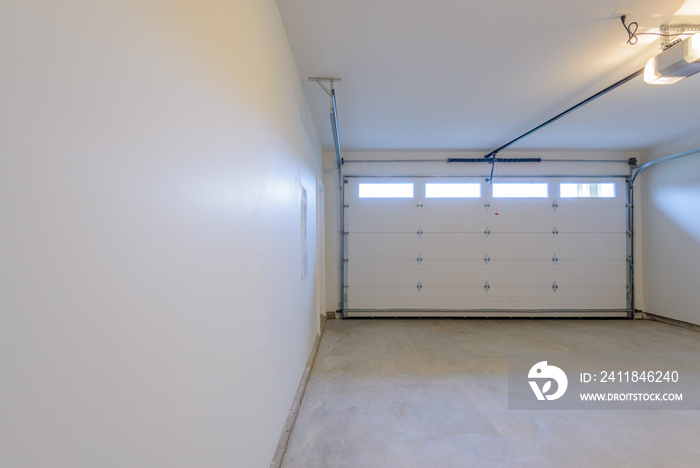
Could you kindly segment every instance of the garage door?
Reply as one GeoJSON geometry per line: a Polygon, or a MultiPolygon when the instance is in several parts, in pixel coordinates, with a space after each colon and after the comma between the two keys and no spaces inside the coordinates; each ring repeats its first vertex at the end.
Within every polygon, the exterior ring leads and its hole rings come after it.
{"type": "Polygon", "coordinates": [[[378,310],[395,315],[426,315],[427,310],[446,315],[470,313],[477,315],[523,315],[610,314],[624,315],[627,304],[627,241],[625,187],[624,179],[504,179],[491,185],[482,178],[350,178],[345,185],[346,275],[346,309],[349,315],[377,315],[378,310]]]}

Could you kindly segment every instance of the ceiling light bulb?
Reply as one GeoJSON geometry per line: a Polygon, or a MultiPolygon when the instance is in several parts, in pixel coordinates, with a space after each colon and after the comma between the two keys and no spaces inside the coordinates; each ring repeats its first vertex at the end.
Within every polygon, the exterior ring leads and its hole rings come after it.
{"type": "Polygon", "coordinates": [[[671,84],[700,72],[700,34],[695,34],[679,43],[664,50],[659,54],[648,61],[644,70],[644,81],[650,84],[671,84]]]}
{"type": "Polygon", "coordinates": [[[694,34],[684,41],[684,57],[687,62],[691,63],[695,63],[700,62],[700,34],[694,34]]]}
{"type": "Polygon", "coordinates": [[[685,78],[684,76],[663,76],[659,73],[658,68],[658,56],[657,56],[650,59],[647,63],[644,69],[644,81],[649,84],[659,85],[663,85],[672,84],[681,80],[685,78]]]}

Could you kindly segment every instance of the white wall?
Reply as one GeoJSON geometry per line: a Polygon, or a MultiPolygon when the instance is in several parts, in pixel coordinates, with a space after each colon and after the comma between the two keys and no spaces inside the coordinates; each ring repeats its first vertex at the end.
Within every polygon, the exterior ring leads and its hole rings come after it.
{"type": "MultiPolygon", "coordinates": [[[[639,176],[637,184],[637,193],[643,201],[641,209],[643,239],[644,311],[650,313],[700,325],[700,289],[697,282],[700,277],[700,152],[690,157],[653,166],[639,176]]],[[[700,148],[700,135],[695,135],[648,150],[644,155],[644,160],[648,161],[700,148]]]]}
{"type": "Polygon", "coordinates": [[[317,331],[316,178],[322,174],[321,151],[274,0],[122,0],[4,1],[0,18],[0,60],[3,69],[0,91],[0,275],[0,466],[67,467],[185,466],[268,467],[317,331]],[[309,276],[302,282],[300,272],[300,185],[309,191],[309,276]]]}

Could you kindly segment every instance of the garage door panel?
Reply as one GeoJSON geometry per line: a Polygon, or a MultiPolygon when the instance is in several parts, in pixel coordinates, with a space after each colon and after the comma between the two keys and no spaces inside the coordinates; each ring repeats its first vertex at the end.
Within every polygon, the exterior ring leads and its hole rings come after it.
{"type": "Polygon", "coordinates": [[[599,259],[603,260],[612,259],[626,259],[626,247],[627,237],[626,233],[559,233],[554,240],[552,247],[554,252],[559,258],[582,259],[599,259]]]}
{"type": "Polygon", "coordinates": [[[626,262],[619,260],[559,260],[556,265],[550,260],[492,260],[487,264],[482,260],[447,260],[423,259],[420,264],[414,259],[375,259],[354,259],[348,274],[348,286],[399,286],[414,287],[420,282],[423,287],[443,286],[458,287],[483,287],[487,281],[491,287],[551,287],[554,282],[560,287],[626,287],[626,262]]]}
{"type": "Polygon", "coordinates": [[[540,259],[534,260],[517,260],[496,258],[491,260],[488,265],[484,264],[481,269],[482,277],[486,279],[491,287],[510,287],[517,286],[530,287],[545,286],[551,283],[553,268],[552,261],[540,259]]]}
{"type": "Polygon", "coordinates": [[[424,206],[418,215],[421,229],[425,232],[442,233],[473,233],[484,232],[482,227],[486,222],[488,215],[482,206],[469,205],[465,206],[434,205],[432,206],[424,206]]]}
{"type": "Polygon", "coordinates": [[[543,294],[540,302],[544,308],[551,309],[608,309],[617,310],[626,308],[626,287],[559,287],[555,293],[552,292],[550,287],[548,294],[543,294]]]}
{"type": "Polygon", "coordinates": [[[554,293],[550,287],[512,287],[492,288],[486,293],[483,288],[435,287],[424,287],[419,293],[416,288],[404,287],[350,287],[348,291],[349,297],[348,308],[353,309],[405,309],[409,310],[422,309],[430,310],[523,309],[527,310],[558,309],[566,310],[579,309],[602,309],[617,310],[626,308],[626,288],[590,288],[580,287],[564,289],[560,288],[554,293]]]}
{"type": "Polygon", "coordinates": [[[555,265],[551,259],[539,260],[502,260],[497,258],[491,260],[488,265],[482,265],[480,270],[491,286],[495,287],[500,286],[513,287],[517,286],[528,287],[551,287],[555,281],[560,287],[564,285],[593,287],[597,286],[626,285],[626,262],[618,260],[607,261],[587,260],[580,261],[576,260],[558,261],[555,265]]]}
{"type": "Polygon", "coordinates": [[[415,233],[408,234],[374,233],[350,233],[348,237],[349,258],[377,258],[381,259],[416,258],[419,254],[425,259],[483,259],[486,254],[492,259],[516,259],[551,260],[556,253],[559,260],[583,259],[626,260],[626,235],[621,233],[559,234],[555,239],[551,235],[500,233],[493,233],[487,238],[482,234],[447,234],[425,233],[419,238],[415,233]]]}
{"type": "Polygon", "coordinates": [[[416,287],[419,281],[425,287],[439,286],[470,287],[483,287],[483,261],[477,260],[423,260],[419,265],[416,260],[390,260],[364,259],[354,261],[349,273],[348,282],[349,286],[397,286],[416,287]]]}
{"type": "Polygon", "coordinates": [[[554,279],[560,287],[613,287],[626,288],[627,262],[624,260],[590,260],[592,259],[578,260],[560,259],[552,270],[554,279]]]}
{"type": "Polygon", "coordinates": [[[626,304],[625,288],[587,288],[583,287],[559,288],[554,292],[550,286],[534,287],[501,287],[496,286],[491,289],[488,294],[493,294],[493,302],[501,308],[508,309],[624,309],[626,304]]]}
{"type": "Polygon", "coordinates": [[[596,259],[626,259],[626,233],[558,233],[556,237],[549,233],[497,233],[491,232],[483,245],[490,257],[516,259],[539,259],[546,258],[550,259],[556,254],[559,258],[596,259]]]}
{"type": "Polygon", "coordinates": [[[441,287],[423,288],[419,293],[416,288],[402,287],[356,287],[348,289],[349,300],[348,307],[352,309],[404,309],[459,310],[474,309],[490,307],[488,295],[482,288],[476,287],[469,288],[465,287],[441,287]]]}
{"type": "Polygon", "coordinates": [[[506,259],[545,259],[550,258],[554,255],[555,249],[555,238],[549,233],[511,233],[491,232],[485,242],[484,247],[489,256],[493,258],[506,259]]]}
{"type": "Polygon", "coordinates": [[[412,252],[419,253],[420,249],[419,245],[421,240],[415,233],[356,233],[350,232],[347,237],[347,245],[349,258],[354,262],[357,259],[394,259],[407,258],[407,253],[412,252]]]}
{"type": "Polygon", "coordinates": [[[561,232],[577,232],[581,233],[596,232],[601,232],[601,228],[606,232],[626,232],[626,208],[623,206],[612,206],[608,205],[598,206],[584,205],[586,206],[575,206],[559,207],[553,217],[553,224],[561,232]]]}
{"type": "Polygon", "coordinates": [[[421,222],[421,214],[419,209],[415,205],[411,206],[394,206],[390,207],[378,205],[373,206],[361,205],[352,205],[346,208],[346,219],[345,228],[347,232],[395,232],[414,233],[419,230],[421,222]]]}
{"type": "Polygon", "coordinates": [[[379,206],[353,205],[346,208],[347,223],[345,228],[349,232],[416,232],[420,230],[424,232],[483,232],[489,217],[482,207],[473,206],[467,207],[434,206],[418,208],[414,206],[397,206],[393,207],[379,206]]]}
{"type": "Polygon", "coordinates": [[[488,265],[482,260],[443,260],[423,259],[419,265],[416,260],[374,259],[358,259],[352,261],[348,279],[349,286],[401,286],[414,287],[420,282],[423,287],[443,286],[458,287],[484,287],[486,281],[493,285],[506,286],[549,286],[555,280],[557,271],[551,261],[544,260],[534,261],[491,261],[488,265]]]}
{"type": "Polygon", "coordinates": [[[485,252],[485,239],[483,234],[423,233],[419,238],[416,233],[349,233],[348,241],[349,258],[354,259],[372,258],[389,259],[416,258],[420,253],[424,258],[447,259],[483,259],[485,252]]]}
{"type": "Polygon", "coordinates": [[[551,232],[554,225],[554,212],[551,206],[527,206],[527,209],[517,206],[512,206],[506,207],[502,206],[492,207],[495,211],[487,216],[485,220],[488,227],[491,232],[523,232],[544,233],[551,232]]]}

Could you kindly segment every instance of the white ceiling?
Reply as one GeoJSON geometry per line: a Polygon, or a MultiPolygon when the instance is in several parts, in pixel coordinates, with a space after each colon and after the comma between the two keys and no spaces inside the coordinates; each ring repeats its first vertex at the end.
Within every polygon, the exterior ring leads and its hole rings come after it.
{"type": "MultiPolygon", "coordinates": [[[[685,1],[681,0],[332,0],[277,0],[281,14],[325,150],[333,148],[328,112],[328,95],[315,83],[304,80],[309,76],[335,76],[343,80],[335,85],[342,149],[494,149],[642,67],[646,61],[660,51],[657,36],[641,36],[637,46],[626,45],[627,35],[619,20],[608,18],[615,12],[628,12],[628,21],[638,21],[640,32],[667,23],[700,23],[700,10],[691,11],[699,16],[674,16],[685,1]]],[[[649,86],[639,77],[512,146],[523,149],[638,149],[650,147],[700,131],[700,74],[671,86],[649,86]]]]}

